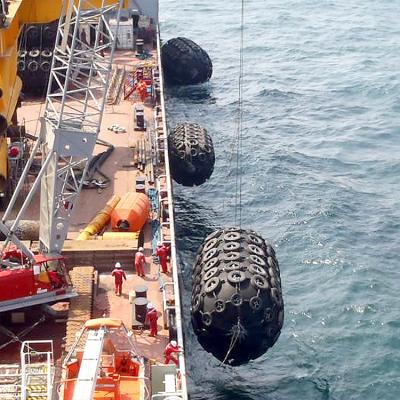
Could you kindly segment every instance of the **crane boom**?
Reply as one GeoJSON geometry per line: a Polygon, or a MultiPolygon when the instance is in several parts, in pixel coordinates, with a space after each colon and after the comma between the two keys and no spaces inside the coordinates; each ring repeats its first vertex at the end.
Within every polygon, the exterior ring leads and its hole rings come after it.
{"type": "Polygon", "coordinates": [[[112,32],[108,24],[107,15],[112,12],[117,13],[118,22],[123,0],[118,0],[110,5],[110,0],[103,0],[100,7],[94,7],[91,0],[79,0],[79,2],[63,2],[56,43],[48,87],[44,116],[41,120],[40,134],[19,182],[0,224],[0,229],[6,236],[4,247],[12,240],[25,255],[33,259],[33,253],[17,239],[14,233],[26,210],[31,203],[40,185],[40,252],[48,254],[60,254],[67,234],[73,210],[83,184],[87,168],[99,133],[116,41],[117,31],[112,32]],[[31,164],[40,151],[42,156],[42,167],[20,209],[13,225],[8,229],[4,223],[9,217],[27,177],[31,164]]]}

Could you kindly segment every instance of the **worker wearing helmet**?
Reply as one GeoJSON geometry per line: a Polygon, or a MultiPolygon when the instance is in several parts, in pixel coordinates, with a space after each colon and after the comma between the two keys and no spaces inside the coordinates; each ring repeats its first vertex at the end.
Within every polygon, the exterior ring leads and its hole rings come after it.
{"type": "Polygon", "coordinates": [[[115,281],[115,293],[117,296],[121,296],[123,280],[126,280],[126,276],[119,262],[117,262],[113,271],[112,272],[112,276],[114,277],[115,281]]]}
{"type": "Polygon", "coordinates": [[[174,353],[178,353],[183,352],[183,349],[179,346],[178,346],[176,341],[175,340],[171,340],[167,345],[164,351],[165,359],[164,364],[169,364],[172,360],[177,367],[179,364],[178,359],[172,354],[174,353]]]}
{"type": "Polygon", "coordinates": [[[145,276],[144,270],[145,262],[144,250],[143,247],[139,247],[139,248],[135,255],[135,268],[138,275],[138,276],[143,277],[145,276]]]}
{"type": "Polygon", "coordinates": [[[170,250],[168,246],[161,242],[158,242],[157,248],[156,250],[156,254],[159,258],[160,263],[161,267],[163,273],[167,274],[168,272],[167,259],[170,252],[170,250]]]}
{"type": "Polygon", "coordinates": [[[136,85],[136,89],[140,97],[142,102],[144,102],[147,96],[147,85],[145,81],[144,80],[140,80],[136,85]]]}
{"type": "Polygon", "coordinates": [[[150,327],[150,332],[149,336],[155,337],[157,334],[157,327],[158,313],[157,311],[152,304],[153,303],[148,303],[147,306],[147,311],[146,315],[145,324],[148,324],[150,327]]]}

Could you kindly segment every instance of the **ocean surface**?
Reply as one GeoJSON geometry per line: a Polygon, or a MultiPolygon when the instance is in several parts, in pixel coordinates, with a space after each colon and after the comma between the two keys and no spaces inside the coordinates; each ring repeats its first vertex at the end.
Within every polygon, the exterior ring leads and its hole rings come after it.
{"type": "Polygon", "coordinates": [[[184,121],[197,122],[207,128],[213,139],[216,153],[215,170],[210,180],[200,187],[186,188],[174,184],[178,247],[184,292],[186,349],[191,399],[261,399],[310,400],[319,399],[400,400],[400,35],[400,0],[287,0],[250,0],[245,2],[245,58],[242,194],[242,227],[254,229],[272,242],[280,262],[285,311],[285,322],[280,339],[264,356],[244,366],[236,368],[222,366],[198,344],[190,323],[191,269],[197,249],[206,235],[216,228],[234,225],[235,167],[234,154],[238,91],[240,24],[240,1],[161,0],[161,28],[163,41],[178,36],[185,36],[200,44],[213,59],[214,71],[211,81],[203,85],[168,89],[167,104],[169,127],[184,121]]]}

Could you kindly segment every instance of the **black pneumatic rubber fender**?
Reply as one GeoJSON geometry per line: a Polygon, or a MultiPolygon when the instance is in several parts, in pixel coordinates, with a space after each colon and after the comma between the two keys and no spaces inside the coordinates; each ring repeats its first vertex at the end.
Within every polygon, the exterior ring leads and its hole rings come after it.
{"type": "Polygon", "coordinates": [[[201,47],[191,40],[183,37],[179,37],[168,40],[162,47],[161,54],[163,71],[168,83],[185,85],[186,84],[196,84],[206,82],[211,78],[213,69],[211,60],[208,54],[201,47]]]}
{"type": "Polygon", "coordinates": [[[33,24],[35,25],[29,25],[25,28],[26,46],[29,48],[36,46],[40,44],[41,33],[42,29],[41,25],[37,24],[33,24]]]}
{"type": "Polygon", "coordinates": [[[283,325],[284,311],[278,262],[273,247],[254,231],[237,228],[218,229],[207,237],[199,249],[192,274],[192,299],[191,318],[193,327],[200,343],[204,349],[210,352],[219,360],[234,366],[243,364],[264,354],[278,339],[283,325]],[[226,358],[232,339],[232,333],[239,321],[246,334],[241,335],[226,358]]]}
{"type": "Polygon", "coordinates": [[[172,177],[176,182],[185,186],[196,186],[200,185],[210,178],[214,169],[215,157],[212,139],[205,129],[199,125],[194,123],[183,123],[177,125],[173,131],[168,136],[169,161],[172,177]]]}
{"type": "Polygon", "coordinates": [[[46,24],[43,29],[43,33],[42,38],[43,36],[43,41],[49,46],[54,46],[55,40],[56,40],[57,30],[57,24],[51,23],[50,24],[46,24]]]}

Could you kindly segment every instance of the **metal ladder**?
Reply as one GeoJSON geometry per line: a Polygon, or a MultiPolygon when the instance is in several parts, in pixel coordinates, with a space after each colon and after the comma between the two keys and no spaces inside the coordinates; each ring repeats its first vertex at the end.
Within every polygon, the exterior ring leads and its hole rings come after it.
{"type": "Polygon", "coordinates": [[[97,331],[90,331],[86,343],[77,380],[76,383],[73,396],[73,400],[88,400],[92,399],[96,387],[97,377],[99,373],[105,333],[104,328],[97,331]]]}
{"type": "Polygon", "coordinates": [[[50,339],[46,341],[26,341],[22,343],[21,350],[21,400],[50,400],[52,393],[54,373],[53,343],[50,339]]]}

